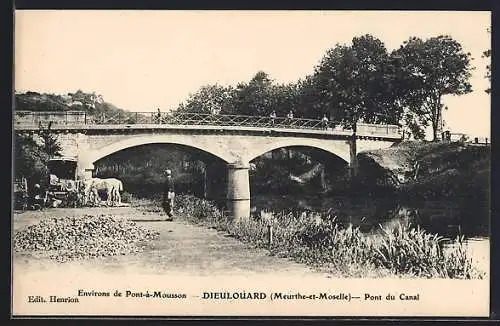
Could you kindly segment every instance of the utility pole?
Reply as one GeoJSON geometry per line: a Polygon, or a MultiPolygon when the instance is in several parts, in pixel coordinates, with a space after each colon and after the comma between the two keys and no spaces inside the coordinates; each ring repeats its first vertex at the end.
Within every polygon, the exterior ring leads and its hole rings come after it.
{"type": "Polygon", "coordinates": [[[203,198],[207,199],[208,195],[207,175],[207,164],[203,162],[202,164],[203,180],[203,198]]]}

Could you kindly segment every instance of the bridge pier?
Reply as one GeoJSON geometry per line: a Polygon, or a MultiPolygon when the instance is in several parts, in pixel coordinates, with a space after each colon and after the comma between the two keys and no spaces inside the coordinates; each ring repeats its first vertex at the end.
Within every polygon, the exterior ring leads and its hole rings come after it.
{"type": "Polygon", "coordinates": [[[250,214],[250,195],[249,172],[249,163],[236,162],[238,163],[228,164],[228,179],[227,183],[228,187],[227,194],[227,201],[231,216],[235,220],[249,218],[250,214]]]}

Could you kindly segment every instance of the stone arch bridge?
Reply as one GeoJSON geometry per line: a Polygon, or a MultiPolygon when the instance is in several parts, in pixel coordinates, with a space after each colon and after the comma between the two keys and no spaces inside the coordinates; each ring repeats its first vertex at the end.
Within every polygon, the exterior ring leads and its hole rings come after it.
{"type": "MultiPolygon", "coordinates": [[[[234,218],[240,218],[250,216],[249,162],[261,155],[275,149],[294,146],[303,146],[320,149],[342,158],[352,169],[356,169],[355,159],[357,152],[386,148],[401,140],[399,127],[392,125],[378,125],[358,124],[355,138],[351,130],[321,126],[317,125],[311,127],[311,120],[295,118],[294,122],[302,120],[308,124],[283,125],[273,120],[258,124],[235,125],[220,123],[204,123],[193,121],[183,124],[162,123],[130,124],[123,123],[103,124],[75,123],[54,123],[50,128],[56,134],[63,148],[63,155],[77,157],[79,173],[86,178],[91,177],[94,169],[93,163],[106,156],[124,149],[140,145],[165,143],[182,145],[198,149],[216,156],[227,163],[228,171],[227,198],[229,208],[234,218]]],[[[37,132],[41,128],[41,123],[14,123],[15,132],[37,132]]]]}

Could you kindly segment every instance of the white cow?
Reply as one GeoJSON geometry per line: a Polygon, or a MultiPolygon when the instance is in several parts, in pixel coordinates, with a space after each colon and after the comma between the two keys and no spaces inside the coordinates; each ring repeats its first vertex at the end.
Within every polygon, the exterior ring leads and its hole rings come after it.
{"type": "Polygon", "coordinates": [[[106,203],[108,206],[112,204],[121,204],[121,197],[120,192],[123,191],[123,183],[119,179],[113,178],[102,179],[98,178],[92,178],[90,179],[84,180],[85,194],[85,203],[91,202],[94,204],[98,204],[101,200],[100,201],[99,191],[103,191],[106,193],[107,199],[106,203]]]}

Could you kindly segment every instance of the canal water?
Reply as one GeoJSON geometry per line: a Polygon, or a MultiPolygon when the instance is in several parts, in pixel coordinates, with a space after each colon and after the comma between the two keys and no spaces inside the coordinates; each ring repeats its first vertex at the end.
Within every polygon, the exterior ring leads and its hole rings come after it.
{"type": "Polygon", "coordinates": [[[252,211],[256,212],[265,211],[300,213],[306,211],[323,212],[336,217],[336,221],[342,224],[347,224],[351,223],[355,226],[359,226],[362,232],[372,232],[381,227],[390,226],[400,222],[420,227],[431,233],[436,233],[447,238],[454,238],[458,235],[463,235],[469,239],[483,239],[489,237],[489,203],[478,204],[465,201],[404,201],[393,199],[380,199],[353,197],[312,196],[308,197],[300,196],[276,196],[268,195],[253,197],[251,201],[252,211]]]}

